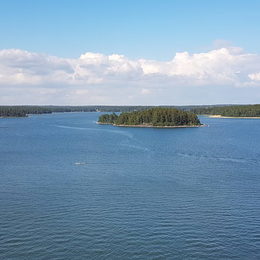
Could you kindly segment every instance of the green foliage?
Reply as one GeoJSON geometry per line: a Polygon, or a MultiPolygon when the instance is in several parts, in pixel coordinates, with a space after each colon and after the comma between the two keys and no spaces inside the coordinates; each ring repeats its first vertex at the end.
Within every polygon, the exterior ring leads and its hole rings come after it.
{"type": "MultiPolygon", "coordinates": [[[[150,106],[0,106],[0,117],[24,117],[30,114],[40,114],[58,112],[123,112],[142,111],[152,109],[157,109],[160,107],[150,106]]],[[[249,117],[255,117],[260,116],[260,105],[227,105],[223,106],[181,106],[177,108],[186,111],[190,111],[196,114],[218,114],[224,116],[249,117]]],[[[170,106],[164,106],[160,108],[172,109],[176,107],[170,106]]],[[[154,116],[155,118],[157,114],[159,118],[161,116],[156,112],[154,116]]],[[[160,118],[161,122],[164,122],[163,118],[160,118]]],[[[132,120],[137,120],[136,118],[132,120]]],[[[144,118],[145,121],[145,115],[144,118]]]]}
{"type": "Polygon", "coordinates": [[[108,123],[118,125],[140,125],[163,126],[172,126],[195,125],[200,125],[200,122],[197,116],[193,113],[175,109],[176,108],[168,108],[156,107],[158,108],[153,108],[141,111],[126,112],[122,113],[118,116],[114,114],[105,114],[99,117],[99,123],[108,123]]]}
{"type": "Polygon", "coordinates": [[[46,107],[32,106],[0,106],[0,117],[25,117],[29,114],[36,114],[51,113],[52,111],[46,107]]]}
{"type": "MultiPolygon", "coordinates": [[[[29,114],[40,114],[58,112],[123,112],[142,111],[148,109],[156,107],[154,106],[104,106],[100,105],[96,106],[37,106],[25,105],[23,106],[0,106],[0,117],[24,117],[28,115],[29,114]]],[[[195,106],[183,106],[178,108],[185,110],[189,110],[195,106]]],[[[174,106],[164,106],[162,107],[169,108],[174,108],[174,106]]]]}
{"type": "Polygon", "coordinates": [[[101,123],[108,124],[112,124],[116,123],[116,122],[118,118],[118,116],[114,113],[110,114],[104,114],[99,117],[99,122],[101,123]]]}
{"type": "Polygon", "coordinates": [[[127,112],[131,111],[144,110],[151,107],[152,106],[0,106],[0,117],[24,117],[28,115],[29,114],[40,114],[58,112],[127,112]]]}
{"type": "Polygon", "coordinates": [[[191,109],[191,111],[197,114],[202,114],[217,115],[235,117],[260,117],[260,106],[259,104],[257,105],[234,105],[224,106],[204,107],[200,107],[191,109]]]}

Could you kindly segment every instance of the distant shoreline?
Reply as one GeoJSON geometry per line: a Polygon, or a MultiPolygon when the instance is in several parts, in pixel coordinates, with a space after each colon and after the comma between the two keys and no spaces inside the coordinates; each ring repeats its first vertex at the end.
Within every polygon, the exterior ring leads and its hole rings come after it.
{"type": "Polygon", "coordinates": [[[212,118],[228,118],[233,119],[231,118],[236,119],[260,119],[260,117],[236,117],[228,116],[214,115],[206,115],[207,117],[212,118]]]}
{"type": "Polygon", "coordinates": [[[25,118],[29,116],[27,115],[25,116],[0,116],[0,120],[1,119],[11,118],[9,119],[13,118],[11,119],[18,118],[25,118]]]}
{"type": "Polygon", "coordinates": [[[98,124],[103,125],[110,125],[119,127],[123,127],[140,128],[195,128],[208,126],[204,124],[200,125],[188,125],[172,126],[159,126],[147,125],[149,124],[145,125],[120,125],[108,123],[95,122],[98,124]]]}

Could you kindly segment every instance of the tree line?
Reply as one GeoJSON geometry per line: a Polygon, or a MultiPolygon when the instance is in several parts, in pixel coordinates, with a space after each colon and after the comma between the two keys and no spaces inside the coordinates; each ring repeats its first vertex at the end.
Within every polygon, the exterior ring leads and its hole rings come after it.
{"type": "Polygon", "coordinates": [[[255,104],[257,105],[236,105],[218,106],[202,107],[198,107],[191,109],[191,112],[198,114],[213,115],[217,115],[235,117],[260,117],[260,104],[255,104]]]}
{"type": "MultiPolygon", "coordinates": [[[[59,112],[123,112],[142,111],[153,108],[158,108],[158,106],[101,106],[103,105],[95,106],[41,106],[23,105],[18,106],[0,106],[0,117],[25,117],[29,114],[41,114],[59,112]]],[[[256,105],[226,105],[220,106],[212,105],[208,106],[204,105],[200,106],[159,106],[162,108],[175,108],[186,111],[190,111],[196,114],[216,114],[224,116],[245,117],[256,117],[260,116],[260,104],[256,105]]]]}
{"type": "Polygon", "coordinates": [[[29,114],[41,114],[59,112],[125,112],[137,110],[143,110],[149,108],[146,106],[0,106],[0,117],[25,117],[29,114]]]}
{"type": "MultiPolygon", "coordinates": [[[[155,107],[157,106],[105,106],[101,105],[95,106],[94,105],[90,106],[45,106],[23,105],[16,105],[14,106],[0,106],[0,117],[24,117],[28,115],[29,114],[41,114],[59,112],[123,112],[140,111],[155,107]]],[[[186,106],[184,106],[179,108],[188,110],[192,107],[186,106]]],[[[168,108],[172,108],[175,106],[162,106],[168,108]]]]}

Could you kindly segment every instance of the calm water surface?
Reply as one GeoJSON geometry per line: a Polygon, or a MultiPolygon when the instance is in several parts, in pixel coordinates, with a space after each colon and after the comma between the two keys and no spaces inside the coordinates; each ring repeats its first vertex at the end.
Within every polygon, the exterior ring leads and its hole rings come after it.
{"type": "Polygon", "coordinates": [[[28,118],[12,119],[0,119],[0,259],[153,259],[260,259],[260,120],[252,119],[213,119],[202,117],[201,121],[210,127],[179,129],[122,128],[95,124],[100,113],[65,113],[59,114],[32,116],[28,118]]]}

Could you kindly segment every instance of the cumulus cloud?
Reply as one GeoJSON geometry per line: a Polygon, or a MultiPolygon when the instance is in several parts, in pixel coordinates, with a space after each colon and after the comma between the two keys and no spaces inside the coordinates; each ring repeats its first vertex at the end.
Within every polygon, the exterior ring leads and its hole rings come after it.
{"type": "Polygon", "coordinates": [[[260,81],[260,72],[258,73],[253,73],[248,75],[251,80],[254,81],[260,81]]]}
{"type": "Polygon", "coordinates": [[[152,90],[157,88],[157,95],[163,87],[169,90],[182,87],[205,87],[218,86],[241,87],[255,87],[260,86],[260,54],[245,53],[241,48],[235,47],[226,47],[213,50],[208,52],[191,54],[187,52],[176,53],[171,60],[165,61],[161,61],[142,59],[134,60],[130,59],[123,55],[116,54],[108,55],[88,52],[75,59],[71,59],[30,52],[17,49],[10,49],[0,50],[0,89],[3,101],[8,92],[19,93],[18,89],[26,86],[26,88],[41,93],[47,97],[58,95],[63,96],[65,101],[68,96],[77,102],[77,97],[83,96],[89,99],[102,100],[105,102],[106,98],[102,96],[102,91],[104,87],[110,88],[111,93],[119,91],[114,89],[116,86],[120,88],[120,93],[124,92],[130,99],[139,94],[150,96],[151,93],[156,93],[152,90]],[[43,90],[48,88],[52,90],[43,90]]]}

